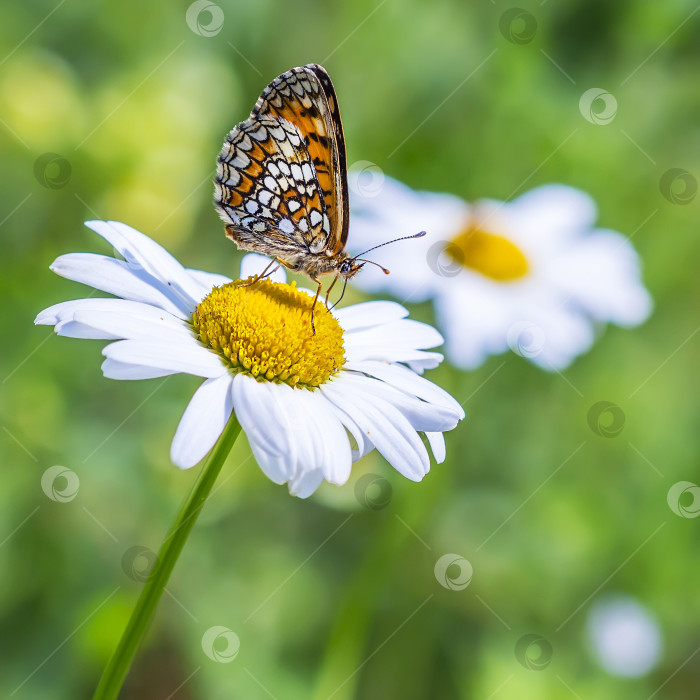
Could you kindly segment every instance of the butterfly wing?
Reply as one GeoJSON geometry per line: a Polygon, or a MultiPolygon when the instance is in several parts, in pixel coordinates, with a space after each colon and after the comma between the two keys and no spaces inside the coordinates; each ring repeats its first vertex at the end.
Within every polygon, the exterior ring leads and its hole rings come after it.
{"type": "Polygon", "coordinates": [[[334,126],[332,104],[337,115],[337,104],[330,79],[319,65],[321,78],[309,67],[293,69],[272,81],[262,94],[248,120],[236,126],[230,133],[219,156],[215,189],[215,203],[220,216],[227,224],[228,235],[244,248],[280,257],[297,269],[307,253],[317,254],[325,250],[330,254],[343,248],[347,235],[347,184],[344,143],[339,115],[334,126]]]}
{"type": "Polygon", "coordinates": [[[221,217],[227,224],[227,234],[244,248],[283,258],[294,265],[296,255],[301,255],[320,250],[330,231],[330,224],[308,152],[299,129],[286,120],[270,116],[266,117],[255,116],[240,124],[231,131],[219,155],[215,191],[215,203],[221,217]]]}
{"type": "Polygon", "coordinates": [[[346,151],[343,129],[336,94],[329,75],[323,67],[317,64],[309,64],[302,67],[293,68],[272,81],[258,99],[252,115],[274,115],[287,120],[298,127],[303,135],[311,159],[313,163],[330,223],[330,234],[325,246],[330,253],[335,254],[344,248],[347,240],[349,220],[346,151]]]}

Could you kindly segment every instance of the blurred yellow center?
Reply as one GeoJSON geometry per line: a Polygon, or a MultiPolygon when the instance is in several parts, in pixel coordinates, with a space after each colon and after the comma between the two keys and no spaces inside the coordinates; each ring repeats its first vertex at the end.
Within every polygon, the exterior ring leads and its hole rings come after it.
{"type": "Polygon", "coordinates": [[[314,310],[315,335],[312,330],[311,317],[313,298],[290,285],[259,280],[244,287],[239,280],[214,289],[198,306],[193,316],[193,323],[201,341],[225,357],[233,370],[251,375],[260,381],[264,380],[312,389],[317,387],[341,369],[344,363],[343,332],[338,323],[322,303],[317,303],[314,310]]]}
{"type": "Polygon", "coordinates": [[[520,278],[526,275],[529,270],[529,264],[523,252],[513,243],[505,237],[484,231],[475,226],[470,225],[453,239],[444,251],[457,262],[490,278],[500,281],[508,281],[520,278]]]}

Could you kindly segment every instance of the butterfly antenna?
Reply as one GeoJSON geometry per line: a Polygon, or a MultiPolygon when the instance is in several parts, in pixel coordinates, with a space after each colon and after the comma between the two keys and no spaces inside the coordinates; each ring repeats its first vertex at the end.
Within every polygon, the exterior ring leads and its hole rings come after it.
{"type": "Polygon", "coordinates": [[[390,271],[382,266],[378,263],[377,262],[361,258],[355,257],[351,260],[356,261],[358,261],[372,264],[378,267],[386,274],[390,274],[390,271]]]}
{"type": "MultiPolygon", "coordinates": [[[[369,252],[398,241],[417,238],[422,237],[426,235],[426,231],[422,231],[418,233],[398,238],[391,240],[375,246],[359,254],[352,259],[354,260],[358,260],[360,256],[364,255],[369,252]]],[[[373,262],[371,261],[365,261],[368,262],[373,262]]]]}

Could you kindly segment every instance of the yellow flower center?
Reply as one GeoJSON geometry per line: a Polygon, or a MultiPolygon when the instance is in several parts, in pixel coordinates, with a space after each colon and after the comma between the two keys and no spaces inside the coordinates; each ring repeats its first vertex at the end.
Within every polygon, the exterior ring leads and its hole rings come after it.
{"type": "Polygon", "coordinates": [[[500,281],[508,281],[517,279],[525,276],[529,270],[528,260],[522,251],[513,242],[502,236],[481,230],[477,225],[471,224],[451,241],[445,249],[446,253],[458,263],[476,271],[490,278],[500,281]]]}
{"type": "Polygon", "coordinates": [[[193,324],[201,342],[221,354],[234,371],[247,373],[260,381],[267,381],[314,389],[340,370],[344,364],[343,332],[339,324],[322,302],[317,303],[314,310],[315,335],[311,325],[312,297],[290,285],[261,280],[248,284],[249,280],[238,280],[216,288],[199,304],[193,316],[193,324]]]}

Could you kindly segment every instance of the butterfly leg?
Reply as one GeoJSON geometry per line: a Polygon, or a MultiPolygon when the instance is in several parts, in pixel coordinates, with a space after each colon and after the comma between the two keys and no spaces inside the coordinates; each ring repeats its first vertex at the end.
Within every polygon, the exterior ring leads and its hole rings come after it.
{"type": "Polygon", "coordinates": [[[311,322],[313,334],[314,335],[316,334],[314,320],[314,311],[322,286],[322,282],[312,276],[311,279],[318,284],[318,287],[314,299],[311,310],[311,322]]]}
{"type": "Polygon", "coordinates": [[[329,308],[328,306],[329,298],[331,291],[336,283],[338,279],[337,275],[333,280],[325,295],[325,304],[327,309],[329,308]]]}
{"type": "Polygon", "coordinates": [[[283,263],[283,262],[274,257],[266,267],[260,275],[255,275],[252,281],[238,286],[245,287],[250,286],[258,281],[262,280],[276,272],[283,263]],[[270,269],[275,263],[277,263],[275,267],[270,269]]]}

